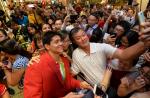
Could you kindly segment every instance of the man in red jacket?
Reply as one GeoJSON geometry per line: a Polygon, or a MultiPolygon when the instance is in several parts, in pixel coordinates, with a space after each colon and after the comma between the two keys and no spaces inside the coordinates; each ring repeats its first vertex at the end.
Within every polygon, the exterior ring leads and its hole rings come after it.
{"type": "Polygon", "coordinates": [[[71,92],[73,89],[78,88],[84,88],[88,89],[91,88],[89,84],[85,82],[81,82],[71,77],[69,66],[69,60],[61,55],[63,51],[63,44],[61,40],[61,36],[55,32],[48,32],[44,35],[43,42],[44,46],[47,51],[48,52],[46,52],[40,56],[40,62],[38,63],[33,63],[33,65],[29,66],[26,71],[24,81],[24,98],[61,98],[59,97],[68,98],[81,98],[84,96],[82,95],[77,95],[74,93],[68,93],[71,92]]]}

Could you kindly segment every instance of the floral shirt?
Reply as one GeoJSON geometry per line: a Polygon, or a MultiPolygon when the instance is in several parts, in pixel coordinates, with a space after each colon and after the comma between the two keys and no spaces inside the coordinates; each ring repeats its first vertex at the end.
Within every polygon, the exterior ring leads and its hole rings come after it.
{"type": "Polygon", "coordinates": [[[29,61],[29,59],[23,56],[19,55],[17,55],[17,57],[14,63],[13,64],[12,68],[15,69],[26,68],[29,61]]]}

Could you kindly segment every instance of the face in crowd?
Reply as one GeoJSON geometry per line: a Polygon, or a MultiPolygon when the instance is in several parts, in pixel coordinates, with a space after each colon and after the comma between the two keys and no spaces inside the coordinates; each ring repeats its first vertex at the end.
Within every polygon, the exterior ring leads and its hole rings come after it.
{"type": "Polygon", "coordinates": [[[98,23],[98,20],[95,16],[91,15],[88,17],[88,24],[91,26],[93,26],[98,23]]]}
{"type": "Polygon", "coordinates": [[[49,24],[43,24],[42,28],[42,32],[45,33],[52,30],[49,24]]]}
{"type": "Polygon", "coordinates": [[[33,35],[33,34],[37,33],[36,32],[35,28],[29,26],[28,28],[28,32],[33,35]]]}
{"type": "Polygon", "coordinates": [[[72,35],[74,43],[78,45],[79,47],[84,48],[88,46],[89,44],[89,39],[87,35],[84,30],[80,29],[77,33],[75,33],[72,35]]]}
{"type": "Polygon", "coordinates": [[[3,40],[7,39],[7,35],[5,31],[4,30],[0,30],[0,42],[5,41],[3,40]]]}
{"type": "Polygon", "coordinates": [[[127,48],[129,45],[129,44],[128,40],[126,36],[123,36],[121,40],[121,43],[123,47],[127,48]]]}
{"type": "MultiPolygon", "coordinates": [[[[63,51],[63,43],[61,37],[58,35],[54,35],[51,39],[49,43],[50,44],[46,44],[44,45],[47,50],[53,53],[57,54],[61,54],[63,51]]],[[[49,32],[48,31],[48,33],[49,33],[49,32]]],[[[54,32],[53,31],[53,33],[54,33],[54,32]]]]}
{"type": "Polygon", "coordinates": [[[124,29],[122,26],[118,25],[114,28],[114,32],[118,35],[116,36],[119,37],[123,35],[125,30],[124,29]]]}
{"type": "Polygon", "coordinates": [[[67,51],[69,46],[71,42],[69,38],[69,35],[67,35],[63,41],[63,47],[64,51],[67,51]]]}
{"type": "Polygon", "coordinates": [[[63,23],[61,19],[60,20],[56,20],[55,23],[55,30],[60,31],[63,23]]]}
{"type": "Polygon", "coordinates": [[[131,9],[129,9],[127,13],[128,18],[129,17],[132,17],[134,15],[134,11],[131,9]]]}

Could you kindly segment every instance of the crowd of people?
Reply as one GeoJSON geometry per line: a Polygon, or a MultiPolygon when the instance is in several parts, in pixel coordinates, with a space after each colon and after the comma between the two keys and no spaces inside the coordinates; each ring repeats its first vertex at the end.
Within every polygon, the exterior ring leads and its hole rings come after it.
{"type": "Polygon", "coordinates": [[[145,16],[145,22],[141,23],[138,18],[139,9],[136,0],[134,0],[134,4],[130,5],[126,4],[122,6],[114,6],[110,4],[92,4],[88,5],[78,4],[69,4],[65,7],[62,3],[54,4],[50,4],[42,6],[39,4],[31,4],[25,3],[18,6],[12,5],[14,4],[9,5],[9,17],[1,9],[0,14],[0,98],[149,98],[150,94],[150,27],[149,16],[150,6],[143,12],[145,16]]]}

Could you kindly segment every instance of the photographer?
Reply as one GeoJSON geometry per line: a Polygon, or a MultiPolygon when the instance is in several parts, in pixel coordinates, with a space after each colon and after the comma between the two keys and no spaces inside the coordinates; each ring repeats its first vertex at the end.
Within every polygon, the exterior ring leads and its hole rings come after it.
{"type": "Polygon", "coordinates": [[[103,39],[105,40],[105,43],[110,44],[114,46],[119,47],[121,43],[122,36],[126,34],[130,28],[130,24],[126,21],[120,21],[120,22],[116,24],[113,30],[113,31],[110,32],[110,34],[106,33],[105,34],[103,39]]]}

